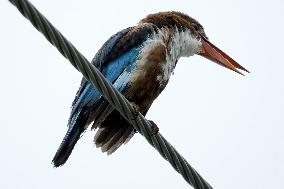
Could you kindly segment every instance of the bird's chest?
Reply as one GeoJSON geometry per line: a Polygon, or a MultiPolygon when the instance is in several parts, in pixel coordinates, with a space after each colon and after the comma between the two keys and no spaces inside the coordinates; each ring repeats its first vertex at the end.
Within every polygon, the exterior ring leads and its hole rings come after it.
{"type": "Polygon", "coordinates": [[[130,82],[128,86],[125,94],[127,98],[131,101],[136,103],[140,108],[142,114],[150,107],[152,103],[158,96],[166,86],[168,82],[170,73],[169,68],[167,68],[168,62],[167,53],[167,49],[163,43],[154,43],[150,48],[142,49],[136,63],[130,76],[130,82]]]}

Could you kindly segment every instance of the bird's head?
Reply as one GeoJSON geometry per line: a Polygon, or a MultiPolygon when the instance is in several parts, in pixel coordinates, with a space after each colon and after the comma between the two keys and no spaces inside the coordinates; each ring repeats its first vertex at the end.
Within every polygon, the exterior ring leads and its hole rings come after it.
{"type": "Polygon", "coordinates": [[[149,23],[154,24],[157,28],[162,29],[166,28],[171,29],[177,29],[178,32],[183,32],[188,31],[191,35],[191,41],[193,38],[192,44],[198,44],[198,49],[197,47],[194,53],[202,56],[218,64],[236,72],[243,75],[239,70],[241,70],[249,73],[250,72],[235,61],[225,53],[217,47],[211,43],[206,35],[203,27],[198,21],[191,17],[181,12],[172,11],[170,12],[162,12],[148,15],[148,16],[140,21],[140,23],[149,23]]]}

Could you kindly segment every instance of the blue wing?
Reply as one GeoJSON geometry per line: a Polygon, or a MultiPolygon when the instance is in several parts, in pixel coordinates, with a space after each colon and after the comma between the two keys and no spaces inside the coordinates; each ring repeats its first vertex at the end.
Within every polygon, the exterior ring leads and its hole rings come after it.
{"type": "MultiPolygon", "coordinates": [[[[120,92],[124,90],[128,82],[128,77],[132,67],[135,63],[141,48],[144,41],[153,34],[153,27],[148,26],[139,28],[135,27],[125,29],[112,36],[102,47],[97,53],[92,62],[102,73],[120,92]]],[[[83,78],[80,87],[72,104],[72,108],[68,124],[68,130],[59,148],[54,157],[53,162],[54,166],[57,167],[65,163],[70,155],[77,141],[86,128],[91,122],[100,117],[101,121],[110,113],[111,113],[113,109],[109,104],[96,89],[93,85],[83,78]]]]}
{"type": "MultiPolygon", "coordinates": [[[[136,60],[137,56],[139,52],[139,47],[135,47],[137,48],[133,48],[127,52],[116,59],[108,63],[102,70],[103,75],[112,83],[114,84],[116,80],[123,72],[127,66],[131,66],[136,60]]],[[[90,106],[94,105],[101,98],[101,94],[96,90],[92,84],[84,79],[83,80],[83,86],[76,97],[73,104],[72,109],[73,114],[77,112],[83,107],[87,105],[90,106]]],[[[120,81],[119,85],[118,82],[116,85],[117,89],[121,91],[125,85],[125,82],[120,81]]]]}

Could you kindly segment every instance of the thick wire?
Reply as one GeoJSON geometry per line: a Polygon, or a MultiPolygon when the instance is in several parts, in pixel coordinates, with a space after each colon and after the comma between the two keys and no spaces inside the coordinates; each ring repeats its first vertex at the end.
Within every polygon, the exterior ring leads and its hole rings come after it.
{"type": "Polygon", "coordinates": [[[192,186],[197,189],[208,189],[212,188],[197,172],[194,168],[192,168],[189,164],[177,151],[160,133],[153,135],[151,134],[150,123],[140,113],[137,115],[132,106],[124,96],[114,88],[110,82],[102,75],[100,71],[93,66],[51,23],[27,0],[9,0],[12,4],[16,6],[21,13],[32,23],[34,27],[42,33],[50,43],[54,45],[64,57],[66,57],[75,68],[82,73],[84,77],[96,87],[109,102],[111,104],[115,107],[128,122],[132,124],[135,129],[146,138],[149,143],[160,153],[162,157],[168,161],[177,172],[181,174],[186,181],[192,186]]]}

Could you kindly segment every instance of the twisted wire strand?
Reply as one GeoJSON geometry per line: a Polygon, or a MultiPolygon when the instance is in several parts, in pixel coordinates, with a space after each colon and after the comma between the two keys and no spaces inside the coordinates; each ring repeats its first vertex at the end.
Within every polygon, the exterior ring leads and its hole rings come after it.
{"type": "Polygon", "coordinates": [[[149,143],[160,153],[163,158],[167,160],[178,173],[180,173],[187,182],[196,189],[210,189],[212,188],[197,172],[177,151],[160,133],[153,135],[151,133],[150,124],[148,120],[147,121],[141,113],[137,115],[132,106],[124,96],[114,88],[110,82],[105,78],[97,68],[91,64],[57,29],[27,0],[9,0],[21,13],[24,16],[32,23],[34,27],[42,33],[51,44],[55,46],[64,57],[68,59],[75,68],[82,73],[84,77],[96,87],[102,94],[121,114],[140,134],[144,136],[149,143]]]}

